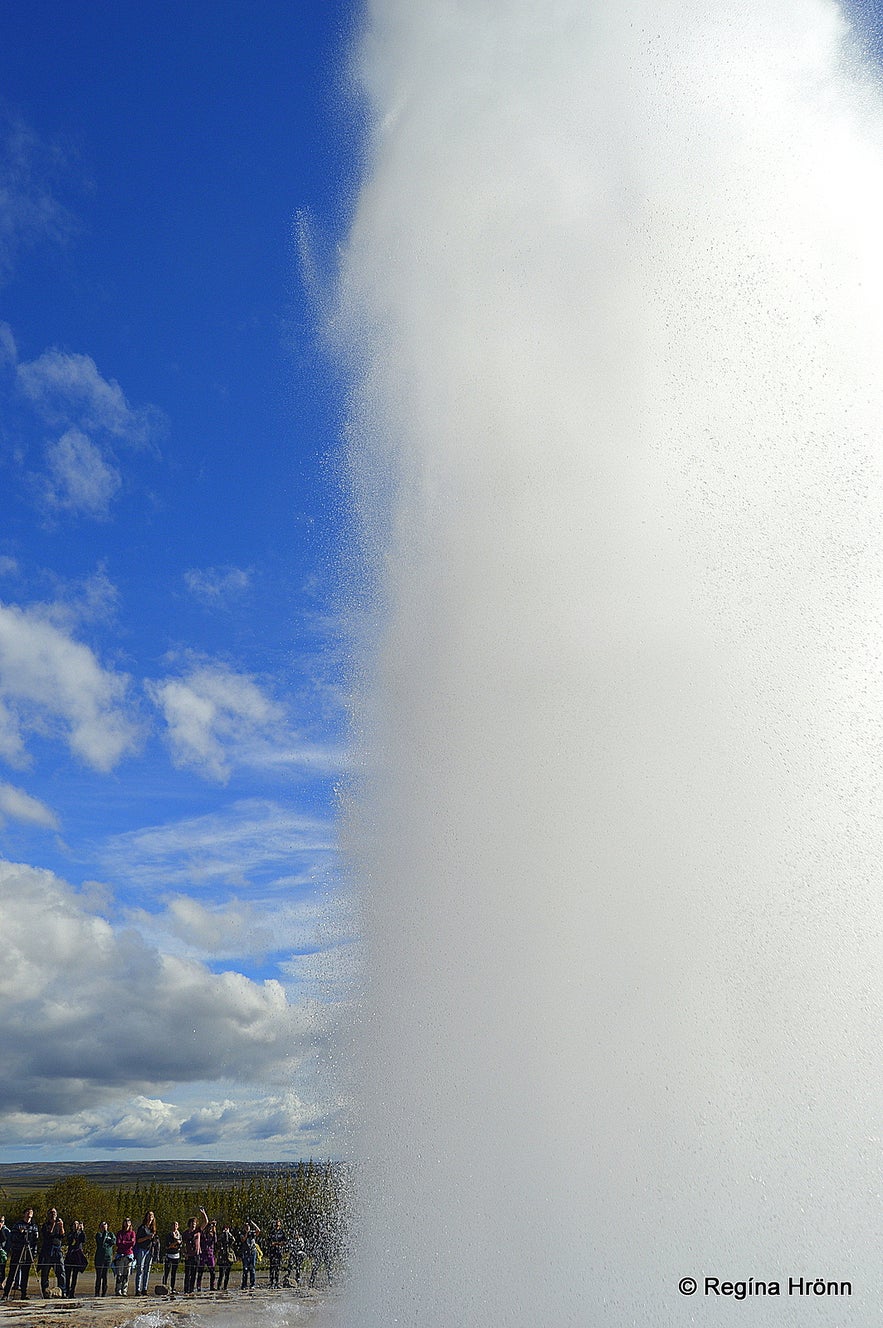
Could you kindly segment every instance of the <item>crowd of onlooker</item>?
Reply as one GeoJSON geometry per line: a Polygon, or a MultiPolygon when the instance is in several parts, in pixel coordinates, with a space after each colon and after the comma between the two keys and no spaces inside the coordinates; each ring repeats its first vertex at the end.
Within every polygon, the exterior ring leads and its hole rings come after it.
{"type": "MultiPolygon", "coordinates": [[[[91,1249],[95,1275],[94,1296],[107,1296],[109,1277],[113,1274],[115,1295],[130,1295],[130,1279],[134,1269],[134,1295],[147,1295],[152,1267],[162,1265],[162,1279],[153,1288],[161,1294],[177,1295],[179,1271],[183,1270],[181,1290],[186,1295],[206,1290],[228,1292],[232,1266],[241,1260],[241,1290],[252,1290],[256,1284],[258,1262],[267,1259],[270,1289],[299,1284],[306,1271],[313,1287],[321,1268],[329,1285],[333,1275],[332,1242],[320,1231],[307,1242],[297,1230],[287,1230],[280,1217],[264,1232],[250,1219],[234,1231],[228,1223],[210,1219],[201,1207],[182,1231],[175,1220],[162,1240],[152,1211],[146,1212],[137,1230],[129,1217],[115,1234],[106,1221],[100,1223],[91,1249]]],[[[9,1227],[0,1215],[0,1276],[3,1301],[16,1289],[21,1299],[28,1299],[28,1283],[33,1268],[39,1269],[42,1297],[49,1298],[51,1275],[64,1297],[76,1296],[79,1276],[88,1268],[87,1234],[81,1221],[74,1219],[68,1232],[55,1208],[50,1208],[44,1222],[39,1226],[30,1207],[9,1227]]]]}

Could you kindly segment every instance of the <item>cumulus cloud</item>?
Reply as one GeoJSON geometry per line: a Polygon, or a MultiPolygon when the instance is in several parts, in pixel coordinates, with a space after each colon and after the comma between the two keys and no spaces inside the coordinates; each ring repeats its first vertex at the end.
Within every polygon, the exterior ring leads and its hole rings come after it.
{"type": "Polygon", "coordinates": [[[206,779],[225,783],[235,768],[245,766],[267,770],[297,768],[324,775],[343,769],[347,758],[339,744],[311,741],[291,728],[284,708],[268,696],[251,676],[234,671],[223,664],[205,663],[194,666],[187,674],[145,683],[149,697],[162,712],[166,725],[166,737],[175,765],[194,769],[206,779]]]}
{"type": "Polygon", "coordinates": [[[117,468],[105,461],[99,448],[79,428],[71,428],[47,448],[47,474],[44,491],[44,499],[49,508],[66,510],[98,519],[107,517],[111,501],[120,489],[121,479],[117,468]]]}
{"type": "Polygon", "coordinates": [[[292,943],[287,928],[261,927],[262,918],[254,904],[246,901],[229,901],[225,904],[208,906],[189,896],[179,895],[169,900],[163,922],[186,943],[203,952],[215,956],[241,954],[246,951],[251,954],[264,954],[278,946],[280,934],[284,929],[286,943],[292,943]]]}
{"type": "Polygon", "coordinates": [[[271,743],[284,721],[283,709],[267,697],[252,678],[218,664],[204,664],[194,668],[185,676],[147,683],[148,694],[162,712],[167,726],[167,736],[174,763],[180,767],[191,767],[208,779],[224,782],[229,778],[233,765],[249,761],[255,753],[271,743]]]}
{"type": "Polygon", "coordinates": [[[92,650],[49,619],[45,610],[0,604],[0,755],[16,767],[28,763],[24,735],[30,731],[62,737],[76,756],[97,770],[108,771],[137,744],[138,731],[127,706],[128,677],[102,667],[92,650]]]}
{"type": "Polygon", "coordinates": [[[54,348],[46,351],[33,361],[20,363],[17,370],[19,387],[45,421],[56,426],[76,425],[89,434],[99,431],[129,445],[144,446],[149,442],[160,421],[159,413],[152,407],[132,409],[119,383],[112,379],[104,379],[90,355],[65,352],[54,348]]]}
{"type": "Polygon", "coordinates": [[[190,569],[184,572],[184,579],[188,589],[197,599],[209,606],[219,606],[231,599],[242,594],[249,588],[251,581],[251,571],[232,566],[225,566],[200,569],[190,569]]]}
{"type": "Polygon", "coordinates": [[[240,1155],[246,1148],[252,1157],[262,1153],[261,1144],[267,1145],[266,1155],[276,1160],[283,1155],[300,1156],[309,1151],[325,1151],[325,1133],[334,1116],[336,1103],[317,1105],[304,1102],[291,1090],[263,1096],[232,1091],[216,1099],[189,1100],[204,1087],[198,1084],[184,1094],[175,1093],[175,1102],[138,1093],[128,1100],[63,1116],[45,1113],[10,1112],[3,1118],[6,1143],[26,1147],[38,1137],[44,1145],[105,1151],[162,1149],[167,1156],[192,1155],[195,1145],[204,1153],[214,1147],[227,1156],[240,1155]]]}
{"type": "Polygon", "coordinates": [[[163,954],[131,929],[121,928],[91,909],[87,899],[49,872],[0,861],[0,915],[3,919],[4,962],[0,974],[4,1074],[0,1083],[0,1109],[11,1112],[71,1114],[94,1109],[124,1094],[160,1097],[167,1085],[211,1081],[286,1085],[293,1069],[324,1036],[321,1007],[294,1007],[287,1002],[283,987],[277,981],[254,982],[237,972],[214,973],[199,962],[163,954]]]}
{"type": "Polygon", "coordinates": [[[196,1110],[181,1123],[180,1130],[182,1136],[191,1142],[202,1145],[218,1143],[227,1138],[245,1135],[250,1139],[285,1142],[303,1131],[316,1126],[316,1107],[305,1105],[293,1091],[250,1102],[227,1099],[221,1102],[212,1102],[196,1110]]]}
{"type": "Polygon", "coordinates": [[[137,1147],[148,1148],[163,1146],[172,1142],[179,1131],[181,1119],[180,1114],[173,1104],[138,1093],[120,1113],[118,1109],[83,1116],[79,1122],[81,1132],[79,1142],[87,1143],[91,1146],[111,1150],[137,1147]]]}
{"type": "Polygon", "coordinates": [[[326,879],[334,868],[336,840],[330,823],[303,815],[267,798],[238,800],[218,812],[124,833],[110,839],[103,850],[103,866],[109,875],[142,891],[153,892],[181,887],[213,886],[222,883],[237,885],[270,877],[290,885],[326,879]]]}
{"type": "Polygon", "coordinates": [[[56,815],[44,804],[21,789],[8,783],[0,783],[0,819],[5,816],[13,820],[46,828],[57,830],[59,825],[56,815]]]}

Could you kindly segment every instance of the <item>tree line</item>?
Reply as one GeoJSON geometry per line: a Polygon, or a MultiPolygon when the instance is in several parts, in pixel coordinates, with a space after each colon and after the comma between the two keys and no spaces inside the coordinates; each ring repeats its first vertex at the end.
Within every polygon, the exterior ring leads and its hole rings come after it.
{"type": "Polygon", "coordinates": [[[90,1238],[103,1220],[115,1231],[119,1230],[128,1216],[136,1226],[146,1212],[153,1210],[161,1240],[176,1219],[185,1227],[188,1218],[204,1206],[210,1217],[230,1224],[236,1231],[249,1219],[265,1231],[279,1217],[289,1232],[298,1231],[308,1242],[321,1231],[336,1230],[344,1247],[349,1215],[349,1172],[343,1165],[330,1162],[316,1163],[312,1160],[299,1163],[290,1171],[226,1183],[207,1183],[198,1189],[153,1180],[115,1187],[98,1184],[84,1176],[68,1176],[30,1193],[20,1193],[6,1201],[12,1210],[6,1212],[7,1223],[31,1206],[40,1222],[50,1208],[56,1208],[69,1231],[74,1218],[82,1221],[90,1238]]]}

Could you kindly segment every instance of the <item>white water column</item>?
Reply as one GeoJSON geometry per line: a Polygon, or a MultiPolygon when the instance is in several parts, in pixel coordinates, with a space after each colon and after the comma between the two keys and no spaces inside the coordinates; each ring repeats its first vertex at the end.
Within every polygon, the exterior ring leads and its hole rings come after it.
{"type": "Polygon", "coordinates": [[[361,748],[349,815],[350,857],[363,902],[366,969],[357,1150],[364,1225],[345,1321],[352,1328],[656,1328],[716,1322],[872,1327],[880,1311],[881,919],[883,288],[883,115],[879,90],[840,6],[820,0],[373,0],[356,58],[369,118],[362,190],[342,260],[338,324],[354,374],[349,450],[375,610],[361,650],[356,724],[361,748]],[[705,1278],[747,1283],[741,1305],[706,1287],[705,1278]]]}

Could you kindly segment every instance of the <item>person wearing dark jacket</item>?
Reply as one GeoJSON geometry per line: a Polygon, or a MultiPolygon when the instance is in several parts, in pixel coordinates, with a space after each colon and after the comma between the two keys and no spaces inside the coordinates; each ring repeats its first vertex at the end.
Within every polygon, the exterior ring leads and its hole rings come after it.
{"type": "Polygon", "coordinates": [[[223,1229],[218,1235],[216,1251],[218,1274],[218,1291],[227,1291],[232,1264],[238,1256],[237,1240],[228,1223],[225,1223],[223,1229]]]}
{"type": "Polygon", "coordinates": [[[22,1300],[28,1300],[28,1281],[32,1267],[36,1261],[39,1230],[34,1220],[33,1209],[28,1208],[10,1230],[8,1246],[9,1250],[8,1271],[2,1294],[3,1301],[7,1299],[12,1288],[18,1289],[22,1300]]]}
{"type": "Polygon", "coordinates": [[[94,1256],[95,1274],[95,1296],[107,1296],[107,1291],[109,1270],[111,1266],[115,1255],[116,1240],[115,1234],[110,1230],[107,1221],[103,1221],[100,1225],[99,1229],[95,1236],[95,1252],[94,1256]]]}
{"type": "Polygon", "coordinates": [[[76,1295],[76,1287],[78,1278],[81,1271],[85,1270],[88,1262],[84,1247],[86,1235],[83,1223],[78,1220],[74,1220],[72,1229],[67,1238],[67,1252],[65,1258],[65,1265],[67,1284],[67,1295],[72,1298],[76,1295]]]}
{"type": "Polygon", "coordinates": [[[260,1228],[248,1219],[240,1235],[240,1256],[242,1260],[242,1271],[241,1290],[254,1290],[256,1277],[257,1249],[257,1238],[260,1233],[260,1228]]]}
{"type": "Polygon", "coordinates": [[[202,1289],[203,1274],[207,1269],[210,1280],[210,1290],[215,1291],[217,1232],[217,1224],[215,1220],[209,1220],[206,1227],[202,1230],[198,1271],[196,1285],[197,1292],[202,1289]]]}
{"type": "Polygon", "coordinates": [[[188,1225],[183,1234],[184,1268],[184,1294],[189,1294],[195,1291],[201,1250],[201,1242],[202,1230],[197,1217],[191,1217],[188,1221],[188,1225]]]}
{"type": "Polygon", "coordinates": [[[137,1229],[134,1251],[136,1266],[135,1295],[147,1295],[150,1272],[155,1246],[157,1232],[155,1216],[151,1210],[144,1214],[142,1222],[137,1229]]]}
{"type": "Polygon", "coordinates": [[[183,1237],[177,1220],[175,1220],[166,1238],[165,1247],[165,1257],[163,1281],[170,1293],[174,1293],[183,1249],[183,1237]]]}
{"type": "Polygon", "coordinates": [[[269,1288],[279,1288],[281,1268],[284,1255],[288,1242],[281,1218],[276,1218],[274,1224],[266,1238],[267,1250],[269,1261],[269,1288]]]}
{"type": "Polygon", "coordinates": [[[54,1273],[63,1298],[67,1296],[66,1277],[63,1250],[64,1226],[55,1208],[51,1208],[45,1221],[40,1228],[40,1246],[39,1259],[41,1274],[41,1292],[44,1299],[49,1299],[49,1279],[50,1271],[54,1273]]]}

